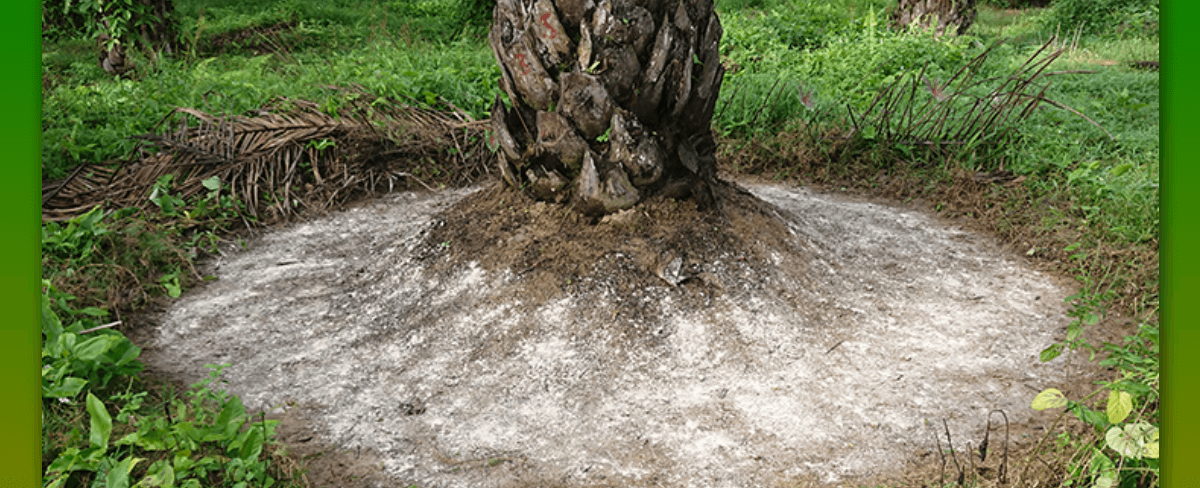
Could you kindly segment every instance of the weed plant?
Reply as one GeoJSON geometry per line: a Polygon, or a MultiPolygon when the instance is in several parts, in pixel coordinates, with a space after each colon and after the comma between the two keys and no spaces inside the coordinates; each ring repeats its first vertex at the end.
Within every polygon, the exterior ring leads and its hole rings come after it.
{"type": "Polygon", "coordinates": [[[177,297],[186,283],[199,277],[191,263],[202,253],[215,251],[220,238],[216,233],[231,227],[232,222],[243,217],[244,207],[220,190],[220,181],[205,181],[208,193],[186,202],[171,193],[171,178],[163,177],[148,197],[159,211],[151,214],[131,207],[108,213],[98,207],[65,223],[46,222],[42,229],[42,275],[61,295],[55,301],[65,310],[72,310],[66,303],[78,299],[82,310],[92,311],[101,307],[120,310],[144,305],[153,296],[177,297]]]}
{"type": "Polygon", "coordinates": [[[141,378],[140,349],[119,331],[120,320],[109,322],[108,303],[124,309],[137,304],[124,302],[127,290],[144,297],[177,296],[190,281],[191,264],[197,252],[212,251],[219,239],[214,232],[227,227],[243,210],[227,195],[222,195],[220,181],[204,181],[209,193],[187,201],[172,193],[172,178],[163,177],[148,198],[159,212],[150,215],[131,209],[107,213],[98,207],[61,225],[48,221],[42,231],[43,276],[41,305],[44,487],[117,486],[242,487],[287,485],[297,476],[271,464],[287,454],[272,438],[277,421],[251,418],[238,398],[220,389],[220,366],[213,366],[210,377],[178,395],[170,387],[149,387],[141,378]],[[64,290],[63,286],[81,293],[78,297],[64,290]]]}
{"type": "Polygon", "coordinates": [[[1108,37],[1127,38],[1153,36],[1158,36],[1160,0],[1056,0],[1049,16],[1045,17],[1043,26],[1048,29],[1061,29],[1072,32],[1078,31],[1084,34],[1108,37]]]}

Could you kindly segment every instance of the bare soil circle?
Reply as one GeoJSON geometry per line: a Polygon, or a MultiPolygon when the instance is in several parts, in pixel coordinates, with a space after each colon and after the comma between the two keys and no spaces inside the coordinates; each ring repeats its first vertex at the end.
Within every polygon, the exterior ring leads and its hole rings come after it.
{"type": "Polygon", "coordinates": [[[1015,425],[1036,418],[1028,403],[1039,390],[1063,384],[1063,358],[1041,364],[1037,354],[1065,331],[1069,287],[983,237],[912,211],[776,185],[749,184],[728,189],[718,212],[700,212],[690,203],[656,199],[616,215],[593,221],[561,207],[532,203],[501,187],[387,195],[321,218],[272,231],[209,263],[217,279],[169,304],[145,339],[144,359],[152,369],[192,383],[207,376],[206,364],[230,363],[223,377],[248,408],[281,414],[280,437],[301,452],[335,453],[320,480],[335,486],[770,486],[886,479],[909,468],[934,446],[930,425],[946,425],[957,439],[982,440],[987,413],[1001,408],[1015,425]]]}

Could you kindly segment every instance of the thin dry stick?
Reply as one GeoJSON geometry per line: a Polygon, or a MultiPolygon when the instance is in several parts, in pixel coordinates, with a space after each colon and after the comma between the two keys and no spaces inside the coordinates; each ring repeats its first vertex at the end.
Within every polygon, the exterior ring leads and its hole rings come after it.
{"type": "Polygon", "coordinates": [[[1114,141],[1116,140],[1114,136],[1096,122],[1090,118],[1076,110],[1066,105],[1040,95],[1036,98],[1040,101],[1043,101],[1055,106],[1069,111],[1083,118],[1104,132],[1110,139],[1114,141]]]}
{"type": "Polygon", "coordinates": [[[951,458],[954,461],[956,469],[960,472],[957,478],[957,484],[961,486],[964,480],[965,473],[959,462],[957,461],[957,457],[953,447],[951,437],[948,428],[948,424],[944,418],[943,420],[943,424],[947,439],[951,458]]]}
{"type": "Polygon", "coordinates": [[[999,413],[1003,416],[1005,424],[1004,454],[998,470],[998,476],[1000,484],[1005,484],[1006,482],[1009,435],[1009,423],[1005,412],[999,408],[988,413],[985,431],[985,436],[979,447],[980,457],[980,462],[985,462],[989,443],[989,438],[991,427],[991,416],[995,413],[999,413]]]}
{"type": "Polygon", "coordinates": [[[940,477],[939,486],[945,486],[944,473],[946,465],[946,457],[940,446],[940,438],[932,423],[931,423],[926,420],[926,423],[929,427],[935,441],[935,446],[941,460],[940,477]]]}
{"type": "Polygon", "coordinates": [[[99,330],[110,328],[121,324],[122,322],[118,320],[110,323],[95,327],[83,330],[77,333],[79,334],[85,334],[99,330]]]}
{"type": "Polygon", "coordinates": [[[740,84],[735,86],[734,90],[726,100],[719,111],[715,119],[720,120],[721,116],[726,108],[732,101],[737,95],[743,85],[740,84]]]}
{"type": "Polygon", "coordinates": [[[966,446],[966,457],[968,458],[970,470],[973,476],[973,482],[978,483],[979,473],[978,475],[978,470],[975,465],[973,456],[971,454],[972,450],[970,441],[967,441],[966,446]]]}
{"type": "Polygon", "coordinates": [[[927,69],[929,63],[927,62],[923,64],[917,77],[910,82],[910,86],[908,102],[906,106],[906,112],[902,119],[906,123],[901,132],[905,134],[910,134],[913,122],[913,107],[915,100],[915,94],[918,89],[918,84],[916,83],[916,79],[923,78],[927,69]]]}
{"type": "Polygon", "coordinates": [[[777,79],[776,81],[768,91],[767,95],[752,119],[749,126],[753,127],[759,115],[766,106],[770,104],[771,96],[780,83],[780,80],[777,79]]]}

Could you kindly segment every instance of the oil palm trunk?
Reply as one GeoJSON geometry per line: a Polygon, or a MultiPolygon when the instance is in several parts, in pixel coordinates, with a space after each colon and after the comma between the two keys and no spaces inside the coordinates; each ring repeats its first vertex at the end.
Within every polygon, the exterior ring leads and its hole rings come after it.
{"type": "Polygon", "coordinates": [[[502,73],[500,85],[510,104],[497,97],[492,109],[491,143],[498,148],[500,172],[507,184],[521,188],[539,200],[572,203],[586,214],[599,215],[629,208],[648,196],[664,193],[677,198],[691,196],[703,204],[711,203],[716,161],[710,123],[724,72],[718,52],[722,28],[710,0],[497,0],[489,41],[502,73]]]}

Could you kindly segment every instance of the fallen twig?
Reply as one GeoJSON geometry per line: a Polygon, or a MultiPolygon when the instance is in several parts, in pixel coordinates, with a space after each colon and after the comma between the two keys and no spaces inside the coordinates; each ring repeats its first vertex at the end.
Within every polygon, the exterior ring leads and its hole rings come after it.
{"type": "Polygon", "coordinates": [[[82,330],[77,334],[84,334],[92,332],[117,326],[122,323],[119,320],[114,322],[91,328],[82,330]]]}

